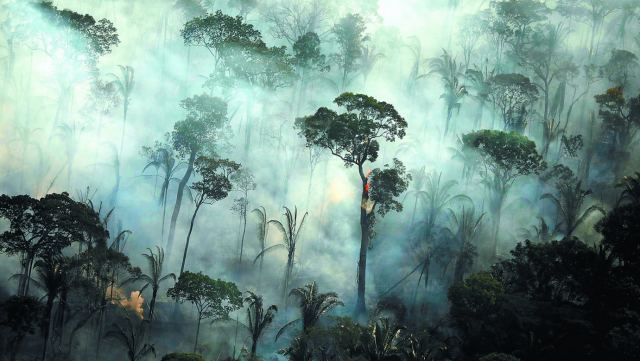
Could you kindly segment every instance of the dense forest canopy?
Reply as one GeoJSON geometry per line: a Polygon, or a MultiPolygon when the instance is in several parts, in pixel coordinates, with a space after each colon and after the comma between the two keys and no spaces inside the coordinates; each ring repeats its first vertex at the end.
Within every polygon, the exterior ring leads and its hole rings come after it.
{"type": "Polygon", "coordinates": [[[640,90],[640,3],[636,0],[162,0],[0,0],[0,268],[5,276],[0,281],[0,360],[152,360],[175,361],[288,359],[292,361],[583,360],[636,360],[640,350],[640,90]]]}

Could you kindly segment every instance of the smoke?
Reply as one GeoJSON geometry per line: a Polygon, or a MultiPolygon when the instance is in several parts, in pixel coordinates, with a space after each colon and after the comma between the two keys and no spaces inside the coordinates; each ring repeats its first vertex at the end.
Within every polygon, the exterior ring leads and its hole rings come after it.
{"type": "MultiPolygon", "coordinates": [[[[140,254],[148,247],[166,246],[169,219],[175,200],[177,182],[170,183],[164,239],[161,227],[163,210],[158,201],[160,180],[152,168],[142,171],[148,161],[141,155],[141,148],[163,138],[184,115],[178,103],[187,97],[212,91],[203,85],[211,72],[213,59],[206,49],[185,46],[179,31],[189,18],[170,1],[76,0],[54,1],[55,6],[113,21],[121,43],[99,59],[97,66],[102,82],[113,81],[119,73],[118,65],[129,65],[135,70],[135,82],[129,107],[123,151],[119,152],[123,120],[122,99],[100,111],[91,96],[92,72],[75,57],[72,48],[51,42],[62,37],[70,43],[83,42],[47,22],[28,1],[2,0],[4,25],[2,35],[6,45],[2,52],[5,82],[0,93],[0,193],[37,195],[66,191],[73,195],[89,187],[95,192],[94,203],[112,204],[114,189],[118,191],[114,225],[133,231],[124,250],[135,265],[146,266],[140,254]],[[32,32],[38,35],[25,40],[13,35],[32,32]]],[[[232,147],[221,155],[240,163],[254,174],[257,189],[249,192],[249,211],[262,205],[269,219],[283,220],[283,206],[310,213],[300,235],[292,284],[298,286],[316,280],[322,291],[336,291],[347,305],[336,312],[350,314],[354,302],[359,244],[360,180],[355,168],[345,168],[341,160],[324,151],[311,174],[308,150],[292,125],[296,116],[311,114],[320,106],[330,106],[339,92],[335,85],[339,75],[335,63],[331,70],[312,80],[298,115],[294,109],[296,86],[269,91],[243,84],[225,95],[231,116],[232,147]]],[[[469,183],[461,177],[463,163],[455,157],[458,136],[472,130],[478,104],[470,97],[463,98],[453,117],[454,137],[442,137],[447,112],[441,96],[443,87],[437,75],[429,74],[429,59],[440,56],[444,48],[461,62],[461,32],[466,21],[488,7],[488,1],[460,1],[456,8],[447,0],[277,1],[262,1],[245,19],[261,31],[268,46],[292,45],[278,36],[265,14],[279,6],[320,4],[323,12],[316,30],[320,35],[322,52],[328,56],[338,48],[329,29],[344,15],[355,11],[366,19],[369,48],[380,54],[367,78],[357,75],[347,90],[361,92],[392,104],[409,124],[404,140],[381,145],[379,160],[369,167],[379,167],[398,157],[410,171],[424,166],[428,172],[442,172],[444,180],[458,181],[451,194],[468,194],[478,214],[489,211],[486,189],[477,179],[469,183]],[[411,79],[413,69],[420,80],[411,79]]],[[[241,290],[256,290],[265,296],[265,304],[281,304],[281,288],[287,256],[285,251],[278,248],[266,253],[261,271],[255,258],[260,251],[256,219],[248,214],[243,264],[237,265],[242,221],[231,209],[238,193],[232,192],[226,199],[203,207],[196,219],[185,269],[236,282],[241,290]]],[[[413,225],[413,197],[403,199],[404,212],[378,218],[367,273],[367,305],[375,305],[383,292],[416,266],[410,243],[421,230],[425,207],[419,203],[413,225]]],[[[554,224],[558,217],[552,206],[536,198],[543,191],[554,191],[532,178],[522,178],[511,189],[503,210],[499,255],[504,255],[521,239],[522,229],[537,225],[539,215],[554,224]]],[[[179,217],[174,248],[167,251],[166,272],[178,272],[193,206],[186,197],[179,217]]],[[[576,104],[575,119],[567,133],[585,133],[589,113],[598,114],[591,97],[608,86],[601,80],[576,104]]],[[[566,49],[579,62],[589,30],[585,24],[573,22],[566,40],[566,49]]],[[[144,298],[137,290],[128,294],[117,287],[118,304],[143,316],[144,298]]],[[[471,65],[481,66],[495,51],[478,33],[471,65]]],[[[436,276],[427,290],[441,306],[446,302],[445,281],[436,276]]],[[[575,234],[591,242],[596,237],[591,226],[598,219],[594,214],[575,234]]],[[[603,32],[597,63],[604,63],[614,36],[603,32]]],[[[481,123],[483,128],[502,128],[499,117],[486,108],[481,123]]],[[[409,300],[419,277],[415,275],[396,293],[409,300]]],[[[234,15],[239,12],[224,1],[214,1],[211,9],[234,15]]],[[[3,256],[0,269],[6,274],[16,273],[18,263],[3,256]]],[[[539,142],[542,132],[540,122],[533,121],[526,135],[539,142]]],[[[592,175],[595,181],[610,177],[602,167],[595,166],[592,175]]],[[[490,215],[486,216],[481,239],[490,239],[490,215]]],[[[281,241],[272,228],[265,243],[270,247],[281,241]]],[[[164,284],[157,302],[170,304],[164,284]]],[[[289,316],[282,310],[274,324],[282,324],[289,316]]],[[[203,343],[214,337],[204,325],[203,343]]],[[[446,214],[438,221],[442,227],[450,225],[446,214]]],[[[488,246],[480,244],[479,254],[486,255],[488,246]]]]}

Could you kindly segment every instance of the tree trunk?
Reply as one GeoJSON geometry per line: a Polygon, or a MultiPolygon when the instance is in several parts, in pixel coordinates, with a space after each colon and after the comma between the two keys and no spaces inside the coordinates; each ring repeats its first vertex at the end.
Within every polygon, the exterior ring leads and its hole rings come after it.
{"type": "Polygon", "coordinates": [[[362,182],[362,190],[360,210],[360,217],[361,239],[357,276],[357,298],[355,312],[355,317],[360,317],[365,316],[366,312],[365,297],[366,267],[370,233],[369,230],[369,221],[366,208],[368,199],[367,178],[364,174],[362,167],[362,165],[359,165],[359,171],[362,182]]]}
{"type": "MultiPolygon", "coordinates": [[[[501,214],[502,202],[501,200],[499,206],[495,211],[495,215],[493,227],[494,227],[493,232],[493,257],[495,261],[497,254],[498,237],[500,225],[501,219],[501,214]]],[[[501,199],[503,198],[501,195],[501,199]]]]}
{"type": "Polygon", "coordinates": [[[178,217],[180,212],[182,199],[186,185],[193,171],[193,167],[195,160],[196,156],[196,152],[192,151],[189,159],[187,169],[184,175],[179,184],[176,197],[176,202],[173,211],[170,224],[170,228],[167,243],[167,253],[170,254],[172,250],[173,242],[175,234],[175,229],[178,217]]]}
{"type": "Polygon", "coordinates": [[[43,338],[43,342],[42,360],[45,361],[47,354],[47,349],[49,338],[51,322],[51,315],[53,307],[54,297],[50,295],[47,299],[46,308],[46,312],[44,318],[45,322],[43,326],[44,331],[43,338]]]}
{"type": "Polygon", "coordinates": [[[157,287],[153,287],[152,292],[152,297],[150,302],[149,311],[149,321],[153,321],[154,311],[157,294],[158,289],[157,287]]]}
{"type": "MultiPolygon", "coordinates": [[[[243,229],[241,239],[240,248],[239,263],[241,266],[243,254],[244,241],[246,232],[246,204],[242,215],[243,225],[243,229]]],[[[246,195],[245,198],[246,200],[246,195]]]]}
{"type": "Polygon", "coordinates": [[[190,226],[186,240],[185,247],[183,255],[181,267],[179,276],[181,276],[184,270],[185,263],[189,245],[190,240],[190,236],[191,236],[194,224],[195,219],[198,211],[202,203],[198,203],[200,204],[197,204],[192,217],[190,224],[190,226]]]}
{"type": "Polygon", "coordinates": [[[284,276],[282,294],[283,302],[286,310],[288,302],[287,293],[289,287],[291,275],[292,273],[293,264],[295,255],[294,254],[290,252],[288,255],[287,263],[284,276]]]}
{"type": "Polygon", "coordinates": [[[120,155],[122,158],[123,147],[126,129],[126,125],[128,108],[128,100],[126,94],[125,97],[123,105],[123,121],[121,137],[120,151],[120,155]]]}
{"type": "Polygon", "coordinates": [[[203,317],[199,316],[198,318],[196,334],[194,346],[193,352],[196,353],[198,342],[200,328],[201,318],[203,317]]]}

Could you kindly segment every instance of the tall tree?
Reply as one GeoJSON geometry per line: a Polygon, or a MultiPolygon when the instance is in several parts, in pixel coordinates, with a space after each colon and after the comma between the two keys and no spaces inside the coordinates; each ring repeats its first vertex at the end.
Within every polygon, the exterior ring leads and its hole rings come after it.
{"type": "Polygon", "coordinates": [[[175,123],[174,129],[169,136],[174,150],[181,159],[185,159],[186,169],[178,185],[175,205],[172,213],[167,243],[167,251],[170,255],[172,249],[176,225],[180,211],[185,188],[193,173],[195,161],[199,156],[212,154],[227,141],[227,137],[230,132],[227,115],[227,104],[222,99],[204,94],[182,100],[181,106],[186,110],[185,119],[175,123]]]}
{"type": "Polygon", "coordinates": [[[528,123],[528,115],[529,111],[528,107],[532,105],[538,96],[538,90],[536,86],[530,82],[530,79],[523,75],[519,74],[498,74],[491,78],[490,82],[491,86],[491,98],[496,106],[500,111],[504,126],[504,130],[523,133],[528,123]]]}
{"type": "Polygon", "coordinates": [[[621,178],[624,167],[630,156],[631,146],[640,128],[640,95],[626,99],[622,88],[610,88],[605,93],[594,96],[599,108],[599,115],[602,120],[602,126],[603,130],[609,137],[608,152],[612,161],[612,168],[614,176],[617,180],[621,178]]]}
{"type": "Polygon", "coordinates": [[[365,314],[365,292],[367,253],[370,246],[371,235],[376,207],[381,217],[391,210],[402,211],[402,204],[393,198],[406,191],[410,177],[405,174],[405,168],[399,160],[394,159],[393,165],[375,169],[369,174],[365,174],[365,163],[377,161],[380,148],[380,141],[385,140],[391,142],[404,137],[407,123],[399,114],[392,105],[363,94],[344,93],[334,100],[335,105],[346,108],[346,112],[340,114],[325,107],[319,108],[314,115],[296,119],[296,127],[305,139],[308,147],[317,146],[327,149],[335,156],[341,159],[346,167],[356,166],[362,183],[360,209],[360,219],[361,237],[358,267],[357,296],[356,313],[360,316],[365,314]]]}
{"type": "Polygon", "coordinates": [[[359,14],[348,14],[339,20],[334,26],[332,30],[339,48],[338,52],[333,55],[334,60],[342,71],[340,87],[340,91],[344,91],[346,87],[350,82],[349,76],[359,68],[364,49],[364,44],[369,38],[365,35],[366,27],[364,20],[359,14]]]}
{"type": "Polygon", "coordinates": [[[225,281],[218,279],[213,279],[201,273],[192,273],[186,270],[180,277],[176,285],[168,290],[167,295],[179,302],[187,301],[193,304],[197,311],[197,327],[194,346],[194,353],[197,349],[198,340],[200,329],[200,324],[203,319],[220,320],[225,320],[229,318],[229,313],[234,311],[242,307],[242,295],[234,283],[225,281]]]}
{"type": "Polygon", "coordinates": [[[462,282],[465,274],[469,271],[477,255],[475,243],[482,227],[482,222],[485,212],[477,216],[474,207],[467,208],[463,207],[458,213],[451,211],[452,227],[448,229],[457,249],[454,250],[455,259],[453,283],[462,282]]]}
{"type": "Polygon", "coordinates": [[[240,216],[240,223],[242,227],[242,231],[240,236],[239,253],[239,264],[241,264],[243,255],[246,229],[247,217],[249,201],[249,192],[255,190],[257,185],[254,180],[253,174],[247,169],[242,168],[235,172],[231,175],[230,179],[233,185],[233,190],[239,192],[241,196],[234,200],[234,205],[232,209],[240,216]]]}
{"type": "Polygon", "coordinates": [[[120,71],[120,75],[113,75],[115,79],[114,83],[116,86],[122,98],[123,104],[123,118],[121,138],[119,152],[120,156],[122,156],[126,127],[127,118],[131,97],[135,83],[135,75],[133,67],[129,66],[118,65],[120,71]]]}
{"type": "Polygon", "coordinates": [[[147,249],[149,253],[143,253],[142,255],[148,263],[148,273],[144,273],[139,269],[134,269],[131,277],[123,282],[122,285],[135,282],[142,282],[141,293],[146,289],[150,287],[152,292],[152,296],[149,305],[149,310],[147,318],[150,322],[154,320],[154,315],[157,293],[162,283],[170,279],[176,281],[176,277],[174,273],[169,273],[163,276],[163,269],[165,257],[164,250],[160,247],[156,246],[156,253],[150,248],[147,249]]]}
{"type": "Polygon", "coordinates": [[[258,255],[254,261],[256,261],[264,256],[265,253],[280,248],[284,248],[287,252],[287,264],[285,270],[283,281],[282,292],[283,301],[286,307],[287,302],[286,298],[289,288],[295,262],[295,254],[299,239],[300,234],[308,213],[305,212],[298,224],[298,218],[297,207],[294,207],[294,213],[286,206],[284,208],[285,224],[277,220],[269,220],[268,225],[274,225],[279,232],[282,238],[282,242],[266,248],[261,252],[258,255]]]}
{"type": "Polygon", "coordinates": [[[259,273],[262,274],[262,270],[264,258],[266,247],[266,242],[268,233],[268,229],[269,221],[267,217],[266,211],[264,207],[261,206],[251,211],[252,214],[256,215],[258,222],[258,240],[260,248],[259,254],[254,261],[254,262],[260,259],[259,273]]]}
{"type": "Polygon", "coordinates": [[[14,196],[0,195],[0,215],[9,221],[9,228],[0,235],[0,250],[9,255],[19,255],[23,274],[19,286],[18,294],[24,296],[28,294],[32,268],[36,259],[44,256],[57,254],[73,242],[81,242],[93,239],[104,239],[108,238],[108,233],[100,222],[99,215],[86,205],[71,199],[66,192],[61,194],[50,194],[38,200],[25,195],[14,196]]]}
{"type": "Polygon", "coordinates": [[[244,303],[248,303],[247,312],[247,328],[251,335],[252,345],[251,344],[250,358],[251,360],[255,359],[258,343],[264,331],[272,322],[278,310],[276,305],[272,305],[265,309],[263,305],[263,298],[260,296],[250,291],[247,291],[247,295],[244,299],[244,303]]]}
{"type": "Polygon", "coordinates": [[[460,101],[468,93],[464,85],[460,83],[460,78],[463,74],[462,64],[458,64],[456,60],[451,57],[447,52],[443,50],[443,54],[439,57],[431,59],[429,63],[431,69],[429,74],[438,74],[443,84],[444,90],[440,97],[445,102],[447,114],[443,136],[447,135],[449,131],[450,125],[454,110],[459,111],[461,105],[460,101]]]}
{"type": "Polygon", "coordinates": [[[190,240],[197,214],[202,205],[211,204],[227,197],[228,193],[232,190],[231,176],[240,169],[240,165],[232,161],[225,159],[217,159],[201,156],[195,162],[195,169],[201,175],[202,179],[193,183],[190,188],[195,192],[194,201],[195,206],[189,229],[187,236],[179,275],[183,274],[190,240]]]}
{"type": "Polygon", "coordinates": [[[178,162],[175,157],[173,150],[170,145],[160,143],[156,143],[153,147],[144,146],[142,150],[143,155],[146,157],[148,162],[143,169],[143,173],[150,167],[156,168],[156,175],[150,176],[155,178],[157,183],[158,171],[162,172],[161,178],[162,182],[158,199],[159,203],[162,207],[162,216],[161,239],[164,243],[164,238],[166,215],[166,210],[169,187],[172,182],[178,182],[181,180],[176,177],[177,173],[187,165],[183,162],[178,162]]]}
{"type": "Polygon", "coordinates": [[[489,208],[493,217],[493,256],[497,256],[498,234],[500,224],[502,207],[509,190],[518,177],[533,174],[538,174],[546,168],[546,164],[536,150],[536,144],[526,137],[515,132],[505,132],[493,130],[481,130],[463,135],[462,139],[463,145],[477,151],[481,158],[485,170],[481,174],[483,184],[490,194],[489,208]]]}

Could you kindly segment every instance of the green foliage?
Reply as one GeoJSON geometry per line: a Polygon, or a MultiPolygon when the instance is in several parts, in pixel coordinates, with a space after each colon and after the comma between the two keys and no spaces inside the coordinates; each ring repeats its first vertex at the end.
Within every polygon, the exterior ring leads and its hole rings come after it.
{"type": "Polygon", "coordinates": [[[503,294],[504,290],[499,281],[488,272],[481,272],[470,276],[462,282],[454,285],[450,288],[448,296],[451,303],[450,314],[459,325],[463,325],[470,320],[487,315],[493,314],[497,311],[499,301],[503,294]]]}
{"type": "Polygon", "coordinates": [[[531,174],[537,174],[546,168],[546,164],[537,152],[535,143],[524,136],[515,132],[506,132],[494,130],[481,130],[463,135],[462,140],[465,146],[476,149],[481,156],[485,164],[491,172],[500,176],[505,183],[512,182],[516,177],[531,174]]]}
{"type": "Polygon", "coordinates": [[[366,27],[365,22],[359,14],[348,14],[342,18],[333,26],[332,30],[339,48],[339,51],[332,56],[334,60],[342,70],[342,90],[348,84],[348,75],[357,70],[359,65],[359,61],[362,57],[364,44],[369,38],[365,35],[366,27]]]}
{"type": "Polygon", "coordinates": [[[230,177],[240,169],[240,164],[234,162],[226,159],[216,159],[204,156],[199,156],[195,162],[195,169],[202,176],[201,180],[194,182],[190,187],[198,194],[195,198],[197,204],[209,204],[218,201],[227,197],[233,186],[230,177]]]}
{"type": "Polygon", "coordinates": [[[565,228],[565,234],[567,237],[572,235],[576,228],[586,221],[589,216],[595,212],[605,213],[604,209],[597,205],[592,205],[583,210],[583,203],[592,192],[589,190],[583,190],[581,186],[581,182],[574,179],[570,179],[565,181],[561,181],[557,183],[557,195],[553,195],[548,193],[541,195],[540,199],[547,199],[553,202],[565,228]]]}
{"type": "Polygon", "coordinates": [[[640,65],[637,56],[633,53],[626,50],[615,49],[611,51],[611,55],[607,63],[600,67],[600,76],[606,78],[615,86],[625,88],[627,87],[634,76],[636,71],[640,65]]]}
{"type": "Polygon", "coordinates": [[[368,161],[373,162],[377,159],[380,146],[377,139],[383,139],[390,142],[404,138],[407,123],[398,113],[392,105],[363,94],[343,93],[333,101],[336,105],[346,108],[347,113],[339,113],[324,107],[319,108],[314,115],[296,119],[295,126],[306,140],[308,147],[317,146],[327,149],[334,155],[343,160],[345,166],[361,165],[368,161]]]}
{"type": "Polygon", "coordinates": [[[192,303],[196,308],[199,315],[199,319],[225,320],[229,318],[229,313],[234,311],[242,307],[242,294],[234,283],[225,281],[218,279],[213,279],[201,273],[193,273],[185,270],[182,274],[175,285],[167,291],[167,296],[171,297],[181,303],[186,301],[192,303]]]}
{"type": "Polygon", "coordinates": [[[339,299],[335,292],[320,293],[316,283],[312,282],[303,287],[292,289],[289,295],[298,298],[301,317],[286,324],[277,332],[276,339],[288,328],[294,324],[300,322],[302,323],[303,334],[309,333],[317,324],[321,316],[328,312],[335,307],[345,305],[339,299]]]}
{"type": "Polygon", "coordinates": [[[247,328],[251,335],[252,341],[251,355],[255,357],[257,348],[257,344],[262,334],[265,330],[273,321],[278,310],[277,306],[272,305],[265,309],[263,306],[263,298],[260,296],[250,291],[247,291],[248,294],[243,301],[248,304],[247,311],[247,328]]]}
{"type": "Polygon", "coordinates": [[[596,95],[595,99],[599,106],[599,114],[602,120],[602,128],[611,135],[611,139],[612,149],[615,157],[622,157],[616,163],[624,162],[628,156],[629,152],[629,146],[634,139],[640,127],[640,95],[633,98],[625,99],[622,87],[608,89],[605,93],[596,95]]]}
{"type": "Polygon", "coordinates": [[[223,100],[219,98],[210,96],[206,94],[202,94],[187,98],[181,102],[181,106],[185,109],[186,113],[185,119],[175,123],[174,128],[171,134],[171,141],[174,148],[182,157],[189,157],[193,155],[195,161],[195,155],[201,152],[210,153],[215,152],[227,139],[230,131],[228,123],[227,112],[227,103],[223,100]]]}
{"type": "Polygon", "coordinates": [[[234,17],[224,14],[219,10],[213,14],[209,14],[194,18],[186,22],[181,32],[183,38],[186,45],[205,47],[218,58],[224,56],[226,52],[238,46],[243,46],[261,41],[261,33],[251,25],[244,22],[241,16],[234,17]]]}
{"type": "Polygon", "coordinates": [[[374,201],[378,212],[382,217],[390,210],[401,212],[404,205],[395,199],[407,190],[408,185],[412,175],[406,173],[406,169],[400,160],[394,158],[392,167],[386,164],[383,169],[377,168],[372,171],[370,177],[370,186],[369,191],[370,195],[370,199],[374,201]]]}
{"type": "Polygon", "coordinates": [[[293,50],[294,54],[293,59],[293,63],[298,67],[305,70],[309,70],[328,71],[330,67],[326,62],[326,57],[321,52],[320,46],[321,42],[319,36],[314,32],[308,32],[297,39],[293,45],[293,50]]]}
{"type": "Polygon", "coordinates": [[[538,96],[538,89],[535,84],[531,83],[530,79],[524,75],[512,73],[513,74],[500,74],[496,75],[489,80],[491,88],[491,96],[497,108],[499,108],[504,125],[504,129],[516,131],[522,133],[526,127],[528,122],[527,116],[529,112],[527,108],[537,100],[538,96]]]}
{"type": "Polygon", "coordinates": [[[86,57],[85,61],[91,67],[95,66],[97,61],[100,56],[110,53],[113,47],[118,45],[120,42],[117,30],[111,21],[104,18],[97,21],[90,15],[86,14],[81,14],[68,9],[60,10],[50,1],[36,2],[35,7],[52,26],[61,30],[60,36],[67,37],[72,34],[78,39],[61,38],[51,42],[57,46],[62,46],[61,44],[73,47],[76,52],[83,53],[86,57]]]}

